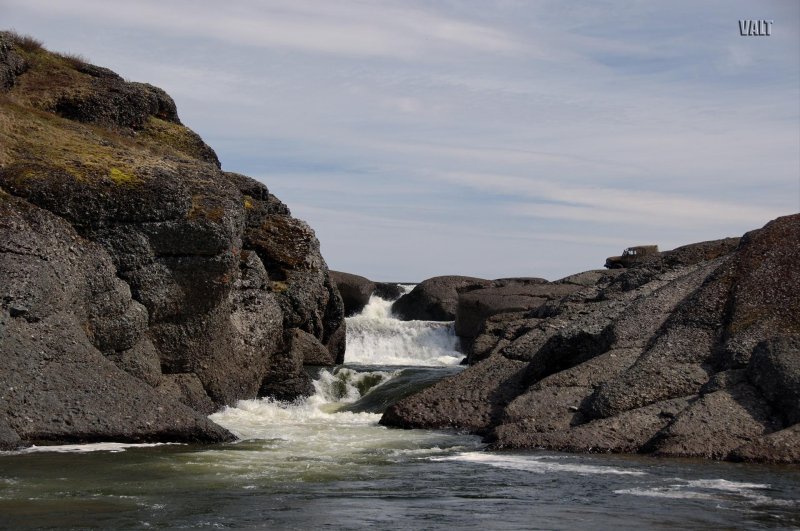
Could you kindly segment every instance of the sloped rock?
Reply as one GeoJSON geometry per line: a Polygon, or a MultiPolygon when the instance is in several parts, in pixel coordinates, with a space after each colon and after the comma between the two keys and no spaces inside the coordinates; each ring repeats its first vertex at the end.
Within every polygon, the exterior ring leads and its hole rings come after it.
{"type": "Polygon", "coordinates": [[[557,300],[578,290],[579,286],[568,284],[553,284],[542,281],[528,283],[504,281],[495,281],[495,286],[477,289],[459,294],[458,299],[455,322],[456,334],[463,338],[476,338],[483,330],[483,323],[489,316],[504,313],[535,310],[548,301],[557,300]]]}
{"type": "Polygon", "coordinates": [[[321,344],[316,337],[299,329],[291,329],[290,351],[295,352],[297,356],[301,357],[305,366],[330,366],[336,364],[336,360],[325,346],[321,344]]]}
{"type": "Polygon", "coordinates": [[[542,430],[530,419],[525,418],[518,421],[498,426],[489,438],[492,448],[499,449],[530,448],[544,448],[558,451],[596,453],[636,453],[650,441],[656,434],[670,423],[674,417],[687,408],[693,397],[683,397],[624,412],[616,416],[592,421],[553,431],[542,430]]]}
{"type": "Polygon", "coordinates": [[[702,396],[683,411],[678,414],[672,422],[647,445],[647,449],[656,455],[682,457],[701,457],[717,459],[726,459],[737,448],[765,434],[773,431],[778,427],[773,420],[770,408],[759,394],[749,384],[741,384],[730,389],[718,391],[702,396]]]}
{"type": "MultiPolygon", "coordinates": [[[[798,461],[798,363],[800,352],[797,342],[800,269],[800,215],[782,217],[743,237],[694,244],[644,259],[627,270],[607,275],[602,272],[588,272],[557,281],[575,288],[571,293],[533,309],[492,315],[484,320],[482,331],[472,343],[471,368],[405,400],[383,420],[390,425],[431,428],[460,426],[485,435],[494,448],[540,448],[585,452],[648,452],[663,455],[785,463],[798,461]],[[474,372],[503,366],[515,362],[514,377],[506,380],[474,372]]],[[[483,289],[462,295],[465,299],[477,297],[483,289]]]]}
{"type": "Polygon", "coordinates": [[[388,408],[379,422],[383,425],[406,428],[444,428],[465,429],[480,433],[486,431],[498,420],[504,406],[521,391],[525,364],[497,356],[492,357],[466,369],[454,377],[444,379],[416,394],[403,399],[388,408]]]}
{"type": "Polygon", "coordinates": [[[795,424],[790,427],[761,436],[745,443],[731,452],[728,456],[730,460],[739,461],[790,464],[800,463],[800,424],[795,424]]]}

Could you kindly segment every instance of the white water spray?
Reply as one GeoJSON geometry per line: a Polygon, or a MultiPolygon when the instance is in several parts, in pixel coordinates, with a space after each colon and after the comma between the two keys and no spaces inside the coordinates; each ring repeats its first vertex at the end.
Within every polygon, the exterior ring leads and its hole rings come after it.
{"type": "MultiPolygon", "coordinates": [[[[264,399],[242,401],[211,416],[212,420],[224,426],[245,441],[270,441],[271,448],[278,454],[286,453],[285,458],[295,458],[301,455],[344,455],[366,447],[418,452],[440,442],[443,434],[423,431],[388,430],[378,425],[380,413],[347,411],[347,407],[360,400],[365,394],[397,377],[403,370],[394,366],[438,367],[457,365],[463,357],[457,350],[457,340],[451,323],[420,321],[402,321],[391,316],[391,302],[373,295],[361,314],[347,319],[347,348],[344,366],[320,372],[314,384],[315,395],[290,403],[264,399]]],[[[466,440],[473,449],[478,443],[476,438],[458,437],[452,440],[452,444],[463,444],[466,440]]]]}
{"type": "Polygon", "coordinates": [[[464,357],[458,350],[458,341],[452,322],[414,321],[403,321],[396,318],[391,314],[391,302],[373,295],[361,314],[346,319],[347,323],[347,349],[344,361],[351,363],[375,365],[445,366],[458,364],[464,357]]]}

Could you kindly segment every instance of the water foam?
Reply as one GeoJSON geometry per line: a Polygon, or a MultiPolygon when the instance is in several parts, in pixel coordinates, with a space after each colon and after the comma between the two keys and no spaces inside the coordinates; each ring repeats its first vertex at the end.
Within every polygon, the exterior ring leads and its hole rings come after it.
{"type": "Polygon", "coordinates": [[[458,341],[452,322],[412,321],[403,321],[396,318],[391,314],[392,302],[373,295],[361,314],[347,318],[347,349],[345,357],[348,363],[380,365],[443,366],[456,365],[464,358],[458,350],[458,341]]]}
{"type": "Polygon", "coordinates": [[[797,501],[780,499],[771,497],[760,491],[771,489],[771,485],[762,483],[740,482],[722,479],[705,479],[687,480],[677,478],[673,479],[682,483],[674,483],[667,486],[638,487],[614,490],[613,493],[656,498],[681,499],[713,500],[721,502],[734,500],[751,504],[762,504],[794,507],[798,505],[797,501]]]}
{"type": "Polygon", "coordinates": [[[354,402],[375,387],[393,378],[399,371],[379,371],[359,372],[343,367],[333,371],[323,370],[314,382],[315,394],[309,397],[292,402],[283,402],[267,398],[239,401],[235,407],[227,407],[208,418],[225,427],[241,439],[292,439],[293,435],[301,436],[301,432],[306,432],[308,427],[316,426],[322,431],[326,431],[330,428],[352,426],[377,425],[381,414],[338,411],[343,406],[354,402]]]}
{"type": "Polygon", "coordinates": [[[137,448],[146,448],[160,446],[181,444],[179,443],[129,443],[107,442],[101,442],[97,443],[92,443],[61,445],[33,446],[9,452],[3,452],[1,453],[19,454],[40,453],[44,452],[67,453],[108,452],[113,453],[123,452],[128,449],[137,448]]]}
{"type": "Polygon", "coordinates": [[[512,455],[481,452],[470,452],[439,458],[432,458],[432,460],[470,462],[468,463],[479,463],[494,467],[513,470],[525,471],[535,473],[571,473],[592,475],[599,474],[643,476],[648,474],[644,471],[608,466],[600,466],[540,458],[527,455],[512,455]]]}

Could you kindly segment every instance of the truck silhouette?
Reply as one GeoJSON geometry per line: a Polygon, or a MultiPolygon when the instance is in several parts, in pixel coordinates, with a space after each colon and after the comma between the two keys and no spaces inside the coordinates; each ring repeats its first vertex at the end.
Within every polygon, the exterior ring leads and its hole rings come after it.
{"type": "Polygon", "coordinates": [[[656,254],[659,252],[657,245],[646,245],[644,246],[635,246],[627,248],[624,250],[621,256],[613,256],[606,259],[605,267],[611,269],[626,268],[638,261],[645,256],[656,254]]]}

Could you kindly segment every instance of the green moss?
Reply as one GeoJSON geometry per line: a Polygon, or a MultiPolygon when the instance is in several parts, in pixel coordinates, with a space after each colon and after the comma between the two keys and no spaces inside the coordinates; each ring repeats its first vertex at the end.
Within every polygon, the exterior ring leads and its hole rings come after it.
{"type": "MultiPolygon", "coordinates": [[[[137,146],[132,140],[118,135],[101,127],[88,124],[78,124],[44,111],[31,109],[10,101],[0,102],[0,166],[18,163],[24,165],[30,164],[34,168],[42,165],[66,172],[79,181],[86,182],[107,178],[119,185],[137,184],[141,179],[134,175],[132,161],[135,157],[137,167],[146,163],[147,157],[137,156],[137,146]]],[[[23,179],[33,176],[24,170],[16,178],[23,179]]]]}
{"type": "Polygon", "coordinates": [[[203,159],[207,147],[199,136],[185,126],[151,116],[140,133],[139,137],[148,143],[155,149],[177,152],[194,159],[203,159]]]}
{"type": "Polygon", "coordinates": [[[130,173],[125,172],[116,167],[112,167],[109,172],[109,177],[115,184],[120,185],[132,185],[140,183],[141,179],[130,173]]]}
{"type": "Polygon", "coordinates": [[[243,205],[245,209],[249,210],[253,208],[254,208],[253,198],[247,195],[244,195],[243,201],[243,205]]]}

